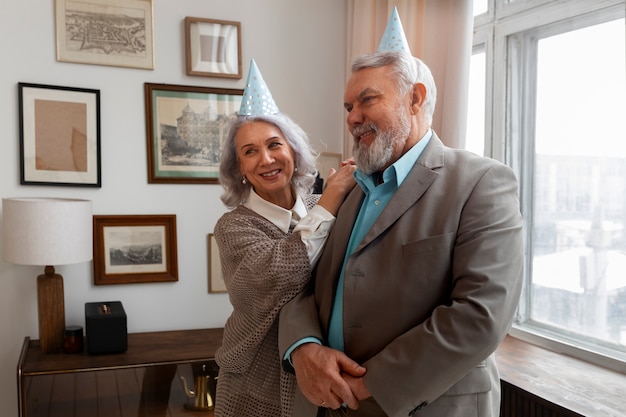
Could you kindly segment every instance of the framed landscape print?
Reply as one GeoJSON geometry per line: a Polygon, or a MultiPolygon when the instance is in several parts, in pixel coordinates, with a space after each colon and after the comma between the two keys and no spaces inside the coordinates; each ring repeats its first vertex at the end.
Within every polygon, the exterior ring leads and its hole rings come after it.
{"type": "Polygon", "coordinates": [[[56,25],[57,61],[148,69],[154,69],[153,4],[152,0],[56,0],[56,25]]]}
{"type": "Polygon", "coordinates": [[[240,22],[228,21],[194,17],[185,17],[186,70],[188,75],[194,75],[240,79],[242,77],[241,28],[240,22]]]}
{"type": "Polygon", "coordinates": [[[145,83],[145,98],[148,168],[148,183],[219,183],[219,165],[222,143],[227,133],[228,125],[240,107],[244,90],[145,83]]]}
{"type": "Polygon", "coordinates": [[[100,132],[100,90],[26,83],[18,83],[19,118],[20,128],[20,179],[22,185],[50,185],[96,187],[101,187],[100,132]]]}
{"type": "Polygon", "coordinates": [[[94,281],[95,285],[157,282],[178,281],[177,252],[176,215],[93,215],[94,281]]]}

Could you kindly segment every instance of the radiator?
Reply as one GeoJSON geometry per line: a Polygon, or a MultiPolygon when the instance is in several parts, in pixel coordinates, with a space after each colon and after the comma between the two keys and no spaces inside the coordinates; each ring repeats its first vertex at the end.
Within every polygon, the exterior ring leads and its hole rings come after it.
{"type": "Polygon", "coordinates": [[[501,417],[585,417],[585,416],[563,408],[506,382],[501,380],[501,417]]]}

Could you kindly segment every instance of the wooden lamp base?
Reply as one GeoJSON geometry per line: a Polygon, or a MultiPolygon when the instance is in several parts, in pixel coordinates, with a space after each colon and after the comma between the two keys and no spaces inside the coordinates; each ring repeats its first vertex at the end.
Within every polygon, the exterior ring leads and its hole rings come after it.
{"type": "Polygon", "coordinates": [[[38,308],[39,330],[40,350],[44,353],[56,353],[61,351],[63,347],[63,334],[65,326],[63,276],[56,274],[53,266],[46,266],[44,274],[38,276],[37,282],[38,298],[38,308]]]}

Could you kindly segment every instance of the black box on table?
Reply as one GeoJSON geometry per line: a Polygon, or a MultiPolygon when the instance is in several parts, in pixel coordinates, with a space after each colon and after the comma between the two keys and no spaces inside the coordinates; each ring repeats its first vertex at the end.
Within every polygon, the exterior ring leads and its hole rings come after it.
{"type": "Polygon", "coordinates": [[[121,301],[109,301],[107,302],[91,302],[85,303],[85,314],[86,336],[87,353],[92,354],[117,353],[126,351],[128,346],[127,325],[127,318],[121,301]]]}

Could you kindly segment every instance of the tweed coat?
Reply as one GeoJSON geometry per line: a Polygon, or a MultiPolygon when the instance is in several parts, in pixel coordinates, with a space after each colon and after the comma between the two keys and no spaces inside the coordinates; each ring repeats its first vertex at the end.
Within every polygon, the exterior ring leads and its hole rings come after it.
{"type": "MultiPolygon", "coordinates": [[[[217,350],[215,359],[220,368],[214,412],[216,417],[292,417],[295,390],[295,377],[281,370],[277,344],[279,311],[284,304],[301,291],[310,278],[311,272],[310,262],[305,244],[298,233],[285,234],[276,224],[250,209],[240,205],[222,216],[215,225],[214,234],[219,246],[222,269],[233,310],[224,327],[224,334],[221,347],[217,350]]],[[[320,195],[302,196],[308,211],[319,201],[320,195]]]]}
{"type": "MultiPolygon", "coordinates": [[[[521,290],[523,267],[523,223],[519,208],[517,182],[513,171],[507,166],[492,159],[445,147],[434,133],[431,140],[398,190],[347,262],[344,278],[343,316],[345,353],[366,368],[365,382],[374,400],[363,402],[359,413],[349,415],[467,417],[476,416],[483,417],[498,416],[500,396],[499,380],[493,353],[510,328],[521,290]]],[[[281,310],[279,348],[282,356],[294,342],[308,336],[317,337],[325,343],[334,295],[351,230],[363,198],[361,187],[354,187],[338,213],[336,223],[307,289],[281,310]]],[[[317,409],[298,392],[294,417],[316,416],[317,409]]],[[[282,365],[293,372],[287,360],[282,365]]]]}

